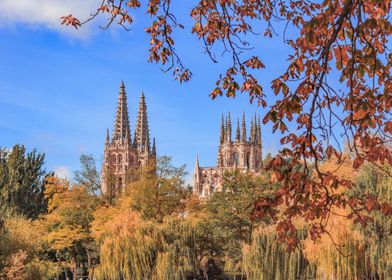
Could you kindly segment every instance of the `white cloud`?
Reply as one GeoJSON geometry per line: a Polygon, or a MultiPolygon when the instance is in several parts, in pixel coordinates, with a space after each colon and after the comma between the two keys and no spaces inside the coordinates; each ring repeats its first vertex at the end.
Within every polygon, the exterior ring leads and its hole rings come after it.
{"type": "Polygon", "coordinates": [[[69,179],[67,180],[71,179],[71,173],[68,167],[64,166],[57,166],[59,167],[55,168],[55,172],[56,176],[60,177],[58,178],[69,179]]]}
{"type": "Polygon", "coordinates": [[[17,23],[21,23],[33,28],[38,28],[43,27],[80,37],[85,36],[88,31],[85,26],[78,30],[69,26],[68,27],[61,25],[60,17],[71,14],[81,20],[88,18],[89,15],[96,10],[100,3],[100,0],[0,0],[0,26],[11,26],[17,23]]]}

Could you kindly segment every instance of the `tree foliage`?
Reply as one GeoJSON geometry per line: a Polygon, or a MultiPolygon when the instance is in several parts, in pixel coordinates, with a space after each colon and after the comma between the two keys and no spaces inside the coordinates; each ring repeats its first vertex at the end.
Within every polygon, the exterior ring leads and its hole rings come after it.
{"type": "Polygon", "coordinates": [[[49,177],[46,181],[45,197],[48,201],[48,213],[42,216],[40,223],[43,232],[42,241],[47,245],[49,250],[53,251],[56,255],[56,258],[64,263],[64,267],[72,270],[74,275],[79,264],[84,256],[88,257],[86,263],[91,267],[91,251],[94,246],[94,242],[91,236],[91,223],[93,219],[93,213],[98,203],[97,198],[89,192],[87,187],[76,185],[70,186],[69,181],[55,177],[49,177]]]}
{"type": "MultiPolygon", "coordinates": [[[[333,207],[348,208],[358,223],[367,219],[359,210],[365,202],[359,199],[350,201],[344,192],[333,195],[329,186],[342,186],[349,190],[352,180],[341,180],[332,172],[324,173],[320,168],[321,162],[334,156],[343,161],[341,143],[347,142],[354,155],[352,165],[357,170],[365,161],[378,165],[392,162],[391,142],[392,124],[390,111],[392,104],[390,71],[392,59],[389,40],[392,30],[390,15],[390,0],[330,0],[320,1],[302,0],[298,1],[212,0],[197,0],[192,3],[190,17],[193,22],[190,31],[200,40],[205,52],[213,62],[218,62],[216,54],[228,55],[231,60],[226,72],[220,75],[211,94],[212,98],[223,95],[234,97],[240,92],[248,93],[251,101],[257,100],[258,105],[269,108],[264,116],[264,123],[272,123],[274,132],[282,132],[281,144],[285,145],[268,167],[281,184],[279,192],[265,207],[277,209],[286,202],[291,206],[279,214],[277,227],[282,240],[288,242],[283,229],[294,231],[293,219],[306,216],[311,236],[317,239],[327,228],[318,221],[329,214],[333,207]],[[287,69],[271,81],[271,90],[276,97],[270,99],[258,80],[265,66],[262,60],[264,50],[254,53],[253,48],[260,37],[272,38],[283,34],[283,43],[290,47],[287,69]],[[294,169],[299,163],[305,167],[300,170],[294,169]],[[282,165],[287,172],[280,172],[282,165]]],[[[104,0],[86,21],[81,22],[71,15],[63,17],[63,24],[78,27],[102,14],[108,17],[103,29],[117,23],[127,29],[133,24],[133,14],[142,8],[151,19],[151,25],[144,30],[150,36],[149,61],[166,65],[165,71],[171,70],[176,79],[181,82],[188,81],[192,75],[191,70],[184,66],[175,44],[174,30],[185,29],[177,20],[172,8],[173,2],[169,0],[104,0]]],[[[264,217],[265,210],[257,214],[264,217]]]]}
{"type": "Polygon", "coordinates": [[[19,214],[31,218],[35,218],[46,210],[46,203],[44,197],[44,179],[48,174],[44,168],[44,163],[45,155],[39,153],[35,150],[27,153],[24,146],[16,145],[11,149],[0,148],[0,217],[9,214],[19,214]]]}
{"type": "MultiPolygon", "coordinates": [[[[265,228],[259,228],[253,232],[252,244],[244,244],[242,251],[243,253],[243,273],[247,278],[245,279],[258,279],[262,280],[267,279],[274,279],[278,280],[291,279],[315,279],[316,273],[316,266],[310,263],[303,253],[302,247],[298,247],[290,253],[282,245],[277,242],[276,234],[270,226],[265,228]]],[[[305,231],[301,229],[300,236],[301,240],[305,239],[304,235],[305,231]]]]}
{"type": "Polygon", "coordinates": [[[225,173],[222,182],[223,187],[221,192],[215,192],[205,205],[205,210],[207,214],[207,218],[204,227],[212,229],[212,235],[215,245],[215,255],[226,256],[233,262],[238,264],[241,259],[241,247],[242,243],[250,244],[251,240],[252,232],[258,223],[250,219],[251,206],[254,200],[260,196],[269,189],[268,181],[264,180],[260,180],[248,174],[243,174],[237,171],[225,173]]]}
{"type": "Polygon", "coordinates": [[[16,216],[14,217],[6,217],[2,228],[0,231],[0,279],[12,280],[17,279],[29,280],[42,279],[48,280],[57,275],[58,273],[58,268],[56,264],[43,258],[41,254],[44,249],[41,239],[42,233],[36,223],[21,216],[16,216]]]}
{"type": "MultiPolygon", "coordinates": [[[[384,164],[381,169],[370,164],[365,164],[356,170],[349,160],[342,162],[335,158],[320,164],[320,170],[326,174],[332,171],[342,180],[353,178],[354,183],[348,191],[345,186],[335,185],[333,194],[343,194],[350,200],[359,200],[363,202],[357,216],[365,217],[366,228],[349,216],[354,216],[350,209],[333,206],[328,216],[316,220],[324,224],[326,234],[313,239],[305,217],[292,219],[292,224],[280,223],[283,232],[291,234],[282,236],[274,230],[274,212],[268,212],[269,207],[258,209],[265,211],[270,219],[252,220],[253,205],[259,201],[270,202],[281,188],[281,184],[273,171],[262,172],[256,176],[236,171],[226,173],[223,178],[223,191],[217,192],[207,201],[201,201],[184,187],[184,167],[174,167],[168,157],[164,157],[155,164],[143,168],[131,184],[111,204],[101,195],[91,191],[89,183],[73,184],[65,180],[50,176],[45,179],[44,196],[47,202],[47,212],[32,220],[23,215],[8,215],[4,217],[0,229],[0,279],[52,279],[57,276],[76,279],[83,274],[91,279],[224,279],[230,275],[242,275],[248,279],[386,279],[392,278],[391,220],[385,214],[392,202],[391,179],[386,172],[392,172],[390,165],[384,164]],[[281,238],[286,238],[290,248],[280,244],[281,238]],[[299,228],[298,234],[294,234],[293,228],[299,228]]],[[[292,209],[289,202],[276,208],[276,213],[292,209]]],[[[297,164],[296,169],[303,170],[303,164],[297,164]]],[[[282,165],[279,172],[288,172],[282,165]]]]}
{"type": "Polygon", "coordinates": [[[158,160],[157,165],[153,164],[142,169],[136,181],[129,184],[126,189],[118,199],[114,205],[103,205],[95,211],[92,232],[93,236],[99,245],[100,259],[100,264],[94,271],[94,278],[103,279],[185,279],[188,274],[197,273],[198,252],[196,242],[202,238],[193,223],[184,218],[186,208],[184,201],[188,197],[188,193],[183,186],[184,167],[177,168],[172,166],[170,158],[164,157],[158,160]]]}
{"type": "Polygon", "coordinates": [[[142,221],[135,212],[130,211],[126,211],[116,216],[104,226],[110,230],[105,231],[105,236],[101,236],[100,251],[100,264],[94,272],[94,277],[100,279],[185,279],[188,274],[196,273],[197,253],[195,249],[195,231],[190,224],[178,218],[173,217],[167,218],[161,223],[157,225],[149,221],[142,221]]]}
{"type": "Polygon", "coordinates": [[[84,186],[86,188],[93,194],[97,193],[102,194],[100,179],[99,171],[97,170],[96,163],[95,159],[91,155],[81,154],[80,159],[81,169],[76,171],[75,170],[74,178],[75,182],[80,185],[84,186]]]}
{"type": "Polygon", "coordinates": [[[130,201],[130,204],[133,209],[141,213],[142,217],[149,220],[153,219],[161,222],[166,215],[175,214],[180,214],[184,209],[184,200],[189,194],[182,184],[184,184],[185,166],[175,167],[171,164],[171,157],[160,157],[155,164],[154,162],[140,170],[139,179],[129,184],[125,192],[130,201]]]}

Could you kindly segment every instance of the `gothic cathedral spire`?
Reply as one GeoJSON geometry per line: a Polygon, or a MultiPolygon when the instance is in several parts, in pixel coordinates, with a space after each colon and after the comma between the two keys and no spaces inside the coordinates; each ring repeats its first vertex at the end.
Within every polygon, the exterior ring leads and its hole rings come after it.
{"type": "Polygon", "coordinates": [[[225,130],[225,126],[223,114],[222,115],[221,121],[220,132],[220,144],[223,144],[225,141],[225,134],[226,134],[225,130]]]}
{"type": "Polygon", "coordinates": [[[226,120],[226,141],[229,143],[231,143],[232,138],[231,137],[232,133],[232,129],[231,122],[230,112],[229,111],[228,116],[226,120]]]}
{"type": "Polygon", "coordinates": [[[240,127],[240,125],[239,118],[237,118],[237,122],[236,133],[236,138],[235,140],[238,144],[241,140],[240,127]]]}
{"type": "Polygon", "coordinates": [[[154,138],[152,150],[150,147],[150,142],[145,98],[143,92],[140,98],[138,116],[135,133],[134,143],[131,142],[131,133],[128,115],[127,98],[124,83],[121,83],[120,90],[118,97],[117,108],[112,140],[109,137],[109,131],[107,130],[106,135],[104,153],[104,159],[101,176],[102,191],[111,195],[118,195],[126,187],[127,183],[135,179],[132,175],[135,172],[128,172],[131,170],[136,170],[150,163],[155,165],[156,153],[156,147],[154,138]]]}
{"type": "Polygon", "coordinates": [[[109,130],[107,129],[106,133],[105,146],[108,146],[110,141],[109,136],[109,130]]]}
{"type": "Polygon", "coordinates": [[[150,151],[150,147],[149,130],[148,126],[147,109],[147,108],[143,91],[140,97],[137,121],[135,129],[134,143],[134,147],[139,151],[143,151],[142,152],[146,150],[150,151]]]}
{"type": "Polygon", "coordinates": [[[156,149],[155,136],[153,139],[153,144],[151,152],[152,157],[155,158],[156,158],[156,149]]]}
{"type": "Polygon", "coordinates": [[[242,172],[248,172],[252,174],[259,173],[263,165],[262,157],[261,128],[260,120],[256,114],[250,117],[250,130],[247,131],[247,126],[244,112],[242,116],[242,125],[239,117],[236,122],[233,120],[234,137],[232,142],[232,131],[231,116],[229,111],[225,118],[222,114],[220,129],[220,142],[217,153],[217,162],[216,167],[200,167],[198,157],[196,157],[193,180],[193,192],[202,198],[206,198],[216,191],[223,191],[222,179],[226,171],[240,170],[242,172]]]}
{"type": "Polygon", "coordinates": [[[112,141],[120,140],[123,141],[127,138],[127,133],[130,129],[129,124],[128,109],[127,104],[127,100],[124,83],[122,81],[120,88],[118,99],[116,115],[114,126],[112,141]]]}
{"type": "Polygon", "coordinates": [[[246,129],[245,113],[243,113],[242,118],[242,143],[243,143],[247,142],[246,129]]]}

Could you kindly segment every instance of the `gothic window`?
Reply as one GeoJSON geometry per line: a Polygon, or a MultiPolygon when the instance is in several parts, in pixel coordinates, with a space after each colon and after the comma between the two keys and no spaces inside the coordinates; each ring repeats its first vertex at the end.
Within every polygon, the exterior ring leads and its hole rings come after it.
{"type": "Polygon", "coordinates": [[[235,153],[234,156],[234,166],[238,166],[239,164],[239,157],[238,153],[235,153]]]}
{"type": "Polygon", "coordinates": [[[110,165],[116,165],[116,159],[115,155],[112,155],[110,161],[110,165]]]}
{"type": "Polygon", "coordinates": [[[249,159],[250,159],[250,155],[248,152],[246,155],[246,168],[249,169],[250,168],[250,164],[249,159]]]}

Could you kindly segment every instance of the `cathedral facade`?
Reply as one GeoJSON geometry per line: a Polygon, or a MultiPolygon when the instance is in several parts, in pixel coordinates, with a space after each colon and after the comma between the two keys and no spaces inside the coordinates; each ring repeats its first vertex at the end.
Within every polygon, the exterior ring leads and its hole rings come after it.
{"type": "Polygon", "coordinates": [[[107,128],[104,152],[104,157],[101,178],[102,189],[104,193],[110,191],[116,194],[122,191],[128,182],[132,180],[131,172],[136,170],[156,160],[156,148],[154,139],[151,147],[148,123],[147,108],[144,94],[142,91],[139,102],[137,119],[133,139],[131,136],[131,131],[128,113],[127,98],[124,84],[122,81],[118,95],[117,108],[112,136],[113,137],[109,138],[109,131],[107,128]]]}
{"type": "Polygon", "coordinates": [[[248,138],[245,116],[243,113],[241,126],[238,118],[234,139],[232,139],[232,126],[230,112],[226,118],[222,116],[219,144],[217,156],[217,166],[213,167],[200,167],[198,157],[196,161],[193,179],[193,193],[202,198],[209,197],[213,192],[222,190],[222,177],[225,171],[239,170],[243,172],[256,173],[260,172],[262,167],[262,143],[260,118],[255,116],[251,118],[249,136],[248,138]]]}

